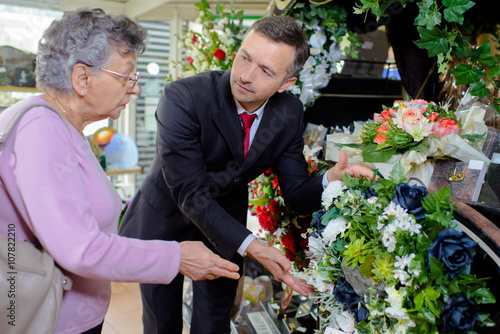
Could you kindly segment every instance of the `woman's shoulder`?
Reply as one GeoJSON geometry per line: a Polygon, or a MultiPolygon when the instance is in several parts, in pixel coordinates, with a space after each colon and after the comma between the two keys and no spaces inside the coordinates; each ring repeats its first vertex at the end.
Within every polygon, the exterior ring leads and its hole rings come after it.
{"type": "Polygon", "coordinates": [[[47,128],[48,126],[52,130],[58,127],[66,127],[64,121],[59,114],[52,109],[44,99],[38,96],[34,96],[20,101],[11,106],[0,113],[0,132],[4,132],[8,126],[22,110],[26,110],[15,123],[13,130],[18,133],[27,126],[47,128]]]}

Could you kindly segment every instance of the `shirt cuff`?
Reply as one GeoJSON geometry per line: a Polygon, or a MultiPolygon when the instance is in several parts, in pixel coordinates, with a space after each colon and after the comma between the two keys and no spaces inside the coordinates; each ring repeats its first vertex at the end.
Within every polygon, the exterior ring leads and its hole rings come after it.
{"type": "Polygon", "coordinates": [[[325,187],[326,188],[327,187],[329,183],[327,177],[327,173],[323,174],[322,184],[324,188],[325,187]]]}
{"type": "Polygon", "coordinates": [[[256,238],[253,234],[249,234],[240,246],[238,250],[237,251],[242,257],[246,256],[246,250],[250,243],[256,238]]]}

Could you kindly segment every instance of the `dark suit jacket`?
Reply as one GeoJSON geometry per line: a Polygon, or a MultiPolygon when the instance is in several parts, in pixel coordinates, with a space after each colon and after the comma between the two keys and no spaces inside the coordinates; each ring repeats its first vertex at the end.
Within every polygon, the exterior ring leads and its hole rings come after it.
{"type": "Polygon", "coordinates": [[[320,178],[311,180],[303,154],[303,107],[299,100],[287,94],[276,94],[269,99],[262,120],[245,160],[243,156],[243,132],[229,84],[230,72],[215,71],[204,73],[167,84],[160,99],[156,113],[158,130],[157,134],[156,153],[151,169],[127,211],[120,228],[120,235],[144,239],[182,240],[201,240],[210,245],[224,258],[232,259],[243,241],[251,232],[245,227],[248,207],[248,183],[272,166],[277,175],[286,205],[297,212],[310,213],[320,208],[322,187],[320,178]]]}

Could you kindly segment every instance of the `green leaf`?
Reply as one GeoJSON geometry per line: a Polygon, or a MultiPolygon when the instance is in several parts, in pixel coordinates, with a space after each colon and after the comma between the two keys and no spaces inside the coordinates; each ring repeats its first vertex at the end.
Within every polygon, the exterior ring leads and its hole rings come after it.
{"type": "Polygon", "coordinates": [[[424,290],[425,293],[427,297],[428,298],[433,301],[438,299],[440,295],[440,292],[436,290],[430,285],[428,285],[424,290]]]}
{"type": "Polygon", "coordinates": [[[377,146],[379,145],[375,144],[371,143],[371,144],[366,145],[362,152],[363,160],[363,161],[368,162],[385,162],[389,160],[396,152],[396,148],[391,148],[386,150],[378,151],[377,150],[377,146]]]}
{"type": "Polygon", "coordinates": [[[482,78],[482,72],[479,70],[474,68],[469,64],[463,64],[461,63],[456,65],[458,66],[449,70],[455,76],[456,80],[456,84],[460,85],[463,84],[467,84],[477,82],[482,78]]]}
{"type": "Polygon", "coordinates": [[[475,142],[476,140],[485,139],[486,137],[486,132],[482,134],[468,134],[460,135],[464,138],[472,142],[475,142]]]}
{"type": "Polygon", "coordinates": [[[420,48],[423,49],[427,49],[429,57],[433,57],[438,55],[440,53],[446,53],[449,48],[449,44],[446,36],[444,32],[439,28],[435,27],[431,30],[421,27],[417,27],[420,37],[420,39],[413,42],[420,48]]]}
{"type": "Polygon", "coordinates": [[[389,180],[393,181],[396,185],[407,180],[407,178],[403,168],[402,167],[400,161],[398,160],[394,165],[389,174],[389,180]]]}
{"type": "Polygon", "coordinates": [[[470,85],[471,91],[471,95],[480,97],[481,98],[489,95],[490,94],[490,90],[486,87],[486,83],[484,82],[480,82],[478,83],[471,83],[470,85]]]}
{"type": "Polygon", "coordinates": [[[424,295],[422,291],[419,293],[418,293],[414,299],[415,307],[416,310],[420,310],[422,308],[424,301],[424,295]]]}
{"type": "Polygon", "coordinates": [[[480,289],[476,289],[473,293],[473,296],[477,304],[492,304],[496,303],[496,301],[495,296],[491,293],[489,289],[485,288],[478,288],[480,289]]]}
{"type": "Polygon", "coordinates": [[[415,19],[415,25],[420,26],[424,26],[428,29],[431,29],[436,26],[440,25],[442,17],[441,13],[437,9],[436,4],[434,0],[423,0],[417,3],[419,9],[419,15],[415,19]]]}
{"type": "Polygon", "coordinates": [[[442,3],[446,8],[443,13],[446,21],[460,23],[458,24],[462,25],[464,20],[463,13],[470,9],[470,8],[474,6],[474,2],[467,0],[443,0],[442,3]]]}
{"type": "Polygon", "coordinates": [[[455,44],[452,48],[452,50],[458,58],[463,59],[469,58],[472,54],[472,49],[469,43],[470,39],[470,37],[469,36],[465,36],[459,35],[455,40],[455,44]]]}
{"type": "Polygon", "coordinates": [[[500,61],[498,60],[497,59],[497,64],[494,66],[490,67],[489,71],[488,69],[488,74],[490,78],[496,78],[500,76],[500,61]]]}

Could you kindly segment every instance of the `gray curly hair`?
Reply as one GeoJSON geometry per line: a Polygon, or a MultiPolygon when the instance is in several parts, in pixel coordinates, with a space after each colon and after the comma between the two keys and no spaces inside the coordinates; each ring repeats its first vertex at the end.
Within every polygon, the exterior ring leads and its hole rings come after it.
{"type": "Polygon", "coordinates": [[[78,63],[83,63],[95,69],[108,66],[110,51],[114,47],[124,45],[129,48],[128,52],[139,54],[145,52],[148,35],[147,29],[142,27],[124,15],[111,16],[100,9],[81,8],[74,11],[67,11],[60,20],[55,20],[44,33],[38,45],[38,51],[36,61],[36,80],[38,89],[44,91],[54,89],[59,93],[73,94],[71,75],[74,65],[78,63]]]}

